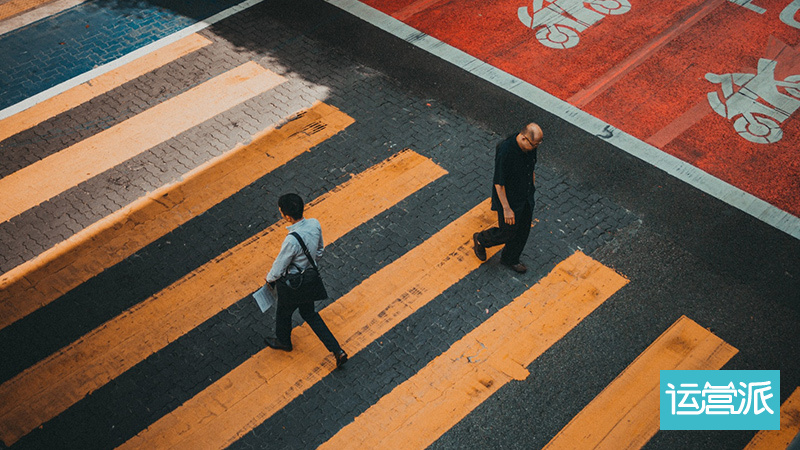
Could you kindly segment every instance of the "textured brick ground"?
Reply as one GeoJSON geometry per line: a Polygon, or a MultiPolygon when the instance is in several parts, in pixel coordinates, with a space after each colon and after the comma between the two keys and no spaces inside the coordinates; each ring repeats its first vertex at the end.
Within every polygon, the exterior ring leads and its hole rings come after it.
{"type": "MultiPolygon", "coordinates": [[[[220,253],[278,220],[272,201],[281,191],[294,190],[310,200],[403,148],[411,148],[443,166],[450,174],[331,245],[323,262],[333,299],[343,294],[489,196],[494,146],[503,136],[487,131],[442,107],[435,100],[410,97],[382,75],[283,27],[244,13],[220,24],[226,34],[234,30],[260,43],[267,51],[241,51],[222,41],[123,86],[4,143],[4,151],[40,138],[50,145],[38,147],[39,158],[105,128],[250,58],[289,78],[286,83],[123,164],[0,226],[8,251],[7,268],[29,256],[225,150],[264,127],[319,99],[351,115],[357,122],[338,135],[262,179],[119,264],[0,333],[2,342],[0,380],[5,380],[164,287],[220,253]],[[12,239],[25,229],[28,238],[12,239]],[[42,329],[52,329],[43,340],[42,329]]],[[[536,223],[523,258],[532,270],[524,276],[514,276],[494,263],[486,264],[355,358],[347,371],[331,375],[234,446],[260,448],[267,443],[285,445],[293,434],[303,447],[320,444],[336,430],[548,272],[554,265],[579,248],[590,254],[636,218],[610,201],[580,189],[542,162],[539,166],[536,223]],[[342,385],[367,368],[376,368],[378,375],[370,389],[353,398],[342,385]],[[304,413],[320,409],[342,412],[325,420],[317,433],[302,433],[304,413]]],[[[260,315],[247,297],[96,392],[19,442],[20,449],[66,445],[73,448],[106,448],[120,444],[263,348],[263,338],[273,332],[272,314],[260,315]]],[[[8,161],[6,171],[26,165],[25,161],[8,161]]],[[[214,32],[202,33],[214,40],[214,32]]]]}
{"type": "MultiPolygon", "coordinates": [[[[276,197],[291,190],[310,201],[406,147],[427,156],[450,173],[330,245],[322,262],[330,294],[335,300],[490,196],[494,145],[513,129],[495,132],[447,108],[438,99],[416,96],[384,74],[306,36],[309,30],[287,28],[269,17],[265,3],[201,32],[215,43],[1,143],[0,174],[5,175],[109,127],[226,70],[251,59],[288,78],[285,83],[45,203],[0,226],[0,272],[29,259],[100,218],[234,146],[265,127],[321,99],[356,119],[350,127],[41,309],[0,331],[0,382],[5,381],[277,221],[276,197]]],[[[579,249],[632,278],[633,283],[529,367],[532,375],[524,382],[510,383],[433,446],[437,448],[541,447],[677,316],[686,313],[721,328],[740,326],[735,306],[724,315],[714,316],[730,302],[739,307],[752,291],[735,283],[712,301],[700,294],[729,281],[724,276],[704,277],[710,266],[648,228],[643,218],[578,182],[540,157],[534,227],[523,257],[530,271],[520,276],[489,261],[355,356],[343,370],[332,373],[234,444],[232,448],[312,448],[326,441],[351,420],[549,272],[559,262],[579,249]],[[528,441],[508,442],[531,422],[538,426],[525,431],[528,441]],[[502,412],[510,409],[525,422],[512,424],[502,412]],[[694,312],[694,301],[710,303],[708,311],[694,312]],[[682,276],[694,281],[689,288],[677,282],[682,276]]],[[[261,315],[248,296],[88,396],[11,447],[105,449],[119,445],[223,376],[264,347],[263,338],[274,333],[274,311],[261,315]]],[[[771,322],[757,330],[791,335],[792,329],[771,322]]],[[[677,448],[674,435],[658,436],[663,448],[677,448]]],[[[741,432],[734,440],[746,442],[750,435],[741,432]]]]}
{"type": "Polygon", "coordinates": [[[49,20],[39,21],[11,32],[0,37],[0,52],[3,56],[3,63],[0,67],[0,90],[5,93],[0,101],[1,110],[80,74],[114,60],[130,52],[171,34],[238,3],[234,0],[180,2],[172,0],[162,0],[143,2],[132,0],[117,0],[113,2],[89,1],[60,13],[58,23],[49,20]]]}

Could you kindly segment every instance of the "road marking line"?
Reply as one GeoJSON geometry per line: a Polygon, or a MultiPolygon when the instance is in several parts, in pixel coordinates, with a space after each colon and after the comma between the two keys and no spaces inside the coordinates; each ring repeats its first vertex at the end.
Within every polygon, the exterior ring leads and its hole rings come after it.
{"type": "Polygon", "coordinates": [[[5,221],[157,145],[237,105],[282,83],[285,79],[253,62],[248,62],[153,107],[125,121],[32,164],[0,180],[0,223],[5,221]]]}
{"type": "Polygon", "coordinates": [[[201,165],[182,177],[181,181],[162,187],[84,229],[35,258],[13,269],[0,277],[0,330],[47,304],[106,269],[119,262],[268,173],[339,132],[355,121],[334,107],[319,103],[296,115],[277,129],[271,127],[255,136],[250,144],[239,146],[201,165]]]}
{"type": "Polygon", "coordinates": [[[71,8],[85,2],[85,0],[12,0],[8,2],[0,5],[0,36],[30,24],[37,21],[71,8]]]}
{"type": "Polygon", "coordinates": [[[580,108],[585,106],[612,86],[625,75],[643,63],[659,50],[681,35],[685,31],[693,26],[725,2],[727,0],[707,0],[681,20],[677,21],[649,42],[643,45],[628,57],[596,80],[591,84],[575,94],[566,101],[580,108]]]}
{"type": "Polygon", "coordinates": [[[417,14],[441,2],[443,0],[418,0],[404,7],[392,14],[392,16],[399,20],[404,21],[417,14]]]}
{"type": "Polygon", "coordinates": [[[655,133],[647,139],[648,143],[659,148],[663,148],[676,138],[682,134],[713,111],[707,100],[704,98],[663,128],[655,133]]]}
{"type": "Polygon", "coordinates": [[[141,58],[80,85],[74,87],[13,116],[0,120],[0,142],[18,133],[88,101],[125,83],[141,76],[183,56],[198,50],[213,43],[209,40],[197,34],[193,34],[181,40],[171,44],[141,58]]]}
{"type": "MultiPolygon", "coordinates": [[[[153,296],[85,335],[78,340],[26,370],[0,386],[0,436],[8,447],[35,428],[54,417],[135,365],[254,291],[263,283],[263,277],[279,250],[285,235],[284,222],[279,222],[212,260],[153,296]]],[[[306,210],[307,217],[317,217],[323,224],[326,241],[332,242],[444,175],[446,171],[428,159],[412,151],[404,151],[358,175],[309,204],[306,210]]]]}
{"type": "Polygon", "coordinates": [[[83,83],[121,66],[192,34],[203,30],[211,25],[260,3],[265,0],[248,0],[229,8],[206,19],[129,53],[122,57],[73,78],[0,111],[0,119],[8,117],[83,83]]]}
{"type": "Polygon", "coordinates": [[[323,449],[350,448],[426,448],[478,406],[512,380],[524,380],[529,374],[526,367],[572,329],[613,294],[627,284],[627,279],[580,252],[576,252],[558,265],[543,279],[461,339],[416,374],[387,394],[319,448],[323,449]]]}
{"type": "Polygon", "coordinates": [[[659,429],[659,390],[660,370],[718,370],[737,353],[736,349],[686,316],[682,316],[629,365],[624,371],[595,398],[548,443],[545,449],[601,448],[614,449],[624,448],[631,449],[643,447],[659,429]]]}
{"type": "MultiPolygon", "coordinates": [[[[293,331],[294,352],[287,353],[264,349],[171,413],[165,416],[125,444],[120,448],[224,448],[266,420],[333,370],[335,362],[307,325],[303,324],[293,331]]],[[[473,254],[471,243],[472,232],[496,224],[496,214],[490,211],[488,200],[483,202],[389,265],[381,269],[341,298],[320,312],[351,357],[480,266],[481,262],[473,254]]],[[[500,250],[496,247],[486,251],[491,256],[500,250]]]]}
{"type": "Polygon", "coordinates": [[[636,138],[616,128],[570,104],[532,85],[466,53],[407,25],[400,21],[356,0],[324,0],[329,3],[371,24],[517,96],[595,136],[602,138],[619,149],[628,153],[690,185],[800,240],[800,219],[762,200],[636,138]]]}
{"type": "Polygon", "coordinates": [[[800,388],[799,386],[782,405],[780,411],[780,430],[763,430],[758,432],[743,450],[769,450],[786,449],[792,441],[800,432],[800,388]]]}

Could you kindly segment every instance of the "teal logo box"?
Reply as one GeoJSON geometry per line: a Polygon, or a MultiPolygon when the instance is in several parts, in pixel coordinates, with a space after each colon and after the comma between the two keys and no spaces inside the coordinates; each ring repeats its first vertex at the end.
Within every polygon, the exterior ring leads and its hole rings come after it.
{"type": "Polygon", "coordinates": [[[780,430],[780,372],[776,370],[660,370],[660,429],[665,430],[780,430]]]}

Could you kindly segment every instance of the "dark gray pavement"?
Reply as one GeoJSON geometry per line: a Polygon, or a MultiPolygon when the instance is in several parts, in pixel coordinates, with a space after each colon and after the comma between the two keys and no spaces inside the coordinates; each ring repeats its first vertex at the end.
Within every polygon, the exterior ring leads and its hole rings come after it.
{"type": "MultiPolygon", "coordinates": [[[[489,196],[494,144],[530,120],[540,123],[546,135],[538,156],[536,222],[523,258],[531,270],[520,277],[491,260],[353,357],[344,370],[332,373],[234,444],[232,448],[313,448],[323,443],[362,412],[536,282],[567,256],[579,249],[632,281],[528,367],[530,377],[508,384],[437,441],[432,448],[541,448],[681,315],[689,316],[740,351],[724,368],[781,370],[780,398],[783,402],[800,384],[800,242],[569,125],[541,109],[468,74],[319,0],[264,1],[201,32],[215,43],[0,143],[3,176],[68,146],[245,61],[253,60],[287,77],[289,81],[5,223],[0,224],[1,269],[7,271],[113,211],[221,153],[265,127],[320,99],[356,119],[347,129],[17,323],[0,330],[0,381],[4,382],[278,220],[274,205],[278,194],[291,189],[309,200],[407,147],[445,167],[448,174],[330,245],[323,263],[332,298],[338,298],[489,196]]],[[[273,333],[272,312],[261,316],[249,295],[19,440],[12,448],[112,448],[121,444],[204,389],[263,348],[263,338],[273,333]]],[[[742,449],[756,432],[661,432],[646,445],[647,449],[742,449]]]]}

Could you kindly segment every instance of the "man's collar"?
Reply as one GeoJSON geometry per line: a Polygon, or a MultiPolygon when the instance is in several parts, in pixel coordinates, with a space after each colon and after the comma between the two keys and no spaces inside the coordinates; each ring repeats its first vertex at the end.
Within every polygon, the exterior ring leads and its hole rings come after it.
{"type": "Polygon", "coordinates": [[[299,226],[305,222],[305,217],[297,222],[288,226],[287,225],[287,229],[291,232],[291,231],[295,231],[299,226]]]}

